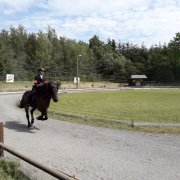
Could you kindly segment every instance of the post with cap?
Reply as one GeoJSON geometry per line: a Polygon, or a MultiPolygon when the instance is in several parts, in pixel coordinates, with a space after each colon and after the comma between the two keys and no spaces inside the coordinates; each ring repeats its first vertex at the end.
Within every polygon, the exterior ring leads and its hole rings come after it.
{"type": "Polygon", "coordinates": [[[79,75],[79,71],[78,73],[79,69],[79,57],[81,57],[81,55],[80,53],[77,57],[77,70],[76,83],[76,87],[78,90],[79,80],[79,76],[78,78],[79,75]]]}
{"type": "MultiPolygon", "coordinates": [[[[3,122],[0,122],[0,142],[3,143],[4,143],[4,135],[3,126],[3,122]]],[[[0,145],[0,157],[3,157],[4,155],[4,151],[2,147],[0,145]]]]}

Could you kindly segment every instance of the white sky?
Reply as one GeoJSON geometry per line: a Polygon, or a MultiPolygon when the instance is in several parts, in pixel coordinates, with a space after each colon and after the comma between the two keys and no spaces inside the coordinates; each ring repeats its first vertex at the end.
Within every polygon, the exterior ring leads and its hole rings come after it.
{"type": "Polygon", "coordinates": [[[48,25],[56,30],[56,33],[60,36],[65,36],[72,39],[81,40],[87,42],[95,35],[99,36],[100,40],[106,42],[108,38],[113,38],[118,42],[128,42],[140,45],[143,43],[147,46],[166,42],[167,43],[174,37],[177,32],[180,32],[180,0],[89,0],[91,1],[83,0],[0,0],[0,30],[4,29],[8,30],[11,26],[16,27],[21,24],[26,28],[28,32],[37,32],[41,30],[45,31],[45,29],[48,25]]]}

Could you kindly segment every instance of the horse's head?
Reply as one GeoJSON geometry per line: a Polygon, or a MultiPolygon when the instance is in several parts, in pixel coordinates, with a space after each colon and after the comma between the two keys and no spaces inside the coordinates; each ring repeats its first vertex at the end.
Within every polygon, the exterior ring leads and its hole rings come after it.
{"type": "Polygon", "coordinates": [[[59,84],[57,83],[49,82],[48,85],[49,92],[51,96],[51,98],[52,98],[54,102],[58,102],[58,94],[59,84]]]}

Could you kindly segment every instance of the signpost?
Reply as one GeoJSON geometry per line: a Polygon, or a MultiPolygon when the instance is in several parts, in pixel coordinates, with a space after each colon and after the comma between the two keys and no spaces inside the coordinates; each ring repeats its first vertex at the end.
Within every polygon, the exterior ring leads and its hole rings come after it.
{"type": "Polygon", "coordinates": [[[14,82],[14,74],[6,74],[6,82],[14,82]]]}

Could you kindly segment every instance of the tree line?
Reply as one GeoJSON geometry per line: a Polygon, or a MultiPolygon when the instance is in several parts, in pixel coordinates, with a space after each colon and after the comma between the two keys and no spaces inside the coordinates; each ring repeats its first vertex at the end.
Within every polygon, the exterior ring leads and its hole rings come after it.
{"type": "Polygon", "coordinates": [[[109,39],[105,42],[101,41],[97,35],[95,35],[90,39],[88,43],[81,41],[72,40],[65,37],[58,37],[58,36],[55,30],[48,26],[46,32],[40,31],[36,33],[27,33],[26,29],[21,24],[17,28],[11,27],[7,30],[4,29],[0,31],[0,77],[3,77],[7,74],[15,74],[15,80],[31,80],[37,72],[38,67],[43,67],[47,70],[45,75],[51,78],[58,78],[62,80],[73,80],[71,79],[77,75],[77,59],[78,61],[78,73],[82,80],[93,81],[104,79],[111,81],[127,81],[132,74],[146,74],[149,80],[154,81],[176,81],[180,80],[180,33],[176,33],[175,37],[167,44],[163,44],[153,45],[148,48],[143,44],[139,46],[129,43],[116,42],[114,39],[109,39]]]}

